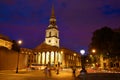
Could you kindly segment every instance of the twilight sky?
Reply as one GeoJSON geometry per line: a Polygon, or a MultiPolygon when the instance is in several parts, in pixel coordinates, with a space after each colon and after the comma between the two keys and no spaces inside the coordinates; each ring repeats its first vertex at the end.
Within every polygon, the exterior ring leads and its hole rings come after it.
{"type": "Polygon", "coordinates": [[[0,34],[3,34],[7,36],[12,40],[19,40],[19,39],[23,40],[23,42],[22,47],[29,48],[33,48],[37,46],[44,41],[45,37],[45,31],[49,24],[49,20],[51,13],[51,8],[52,4],[54,4],[55,10],[55,15],[57,20],[57,24],[60,34],[60,45],[65,47],[76,51],[79,52],[79,50],[83,48],[86,49],[88,48],[88,45],[91,41],[92,34],[96,29],[100,29],[101,27],[108,26],[113,29],[115,28],[119,28],[120,26],[120,0],[0,0],[0,34]]]}

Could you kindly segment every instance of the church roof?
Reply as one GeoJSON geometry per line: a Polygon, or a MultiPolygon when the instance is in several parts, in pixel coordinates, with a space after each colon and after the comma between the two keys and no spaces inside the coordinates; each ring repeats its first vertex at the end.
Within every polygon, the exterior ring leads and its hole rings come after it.
{"type": "Polygon", "coordinates": [[[63,47],[60,48],[55,46],[51,46],[43,42],[44,43],[42,43],[35,48],[34,47],[34,51],[38,52],[42,52],[53,51],[63,51],[65,55],[66,54],[69,54],[74,55],[74,53],[79,56],[80,56],[80,54],[74,51],[67,48],[63,47]]]}
{"type": "Polygon", "coordinates": [[[35,48],[33,49],[36,51],[41,51],[39,52],[48,51],[58,51],[59,49],[59,48],[55,46],[51,46],[47,44],[44,42],[42,43],[35,48]]]}

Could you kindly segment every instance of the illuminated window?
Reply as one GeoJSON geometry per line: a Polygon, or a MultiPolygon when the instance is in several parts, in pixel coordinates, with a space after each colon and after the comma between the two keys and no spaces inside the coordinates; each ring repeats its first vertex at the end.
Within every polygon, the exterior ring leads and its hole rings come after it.
{"type": "Polygon", "coordinates": [[[58,53],[58,62],[61,62],[61,55],[62,54],[58,53]]]}
{"type": "Polygon", "coordinates": [[[68,55],[68,59],[70,59],[70,55],[68,55]]]}
{"type": "Polygon", "coordinates": [[[51,41],[52,40],[49,40],[49,44],[51,41]]]}
{"type": "Polygon", "coordinates": [[[72,61],[72,57],[71,55],[71,59],[72,61]]]}

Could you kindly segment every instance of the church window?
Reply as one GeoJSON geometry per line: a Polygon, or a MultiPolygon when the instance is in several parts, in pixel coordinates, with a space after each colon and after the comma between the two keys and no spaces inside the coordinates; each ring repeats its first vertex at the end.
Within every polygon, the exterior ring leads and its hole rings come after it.
{"type": "Polygon", "coordinates": [[[48,41],[51,42],[51,40],[48,41]]]}
{"type": "Polygon", "coordinates": [[[51,37],[51,32],[49,32],[49,37],[51,37]]]}
{"type": "Polygon", "coordinates": [[[57,37],[57,33],[55,33],[56,38],[57,37]]]}

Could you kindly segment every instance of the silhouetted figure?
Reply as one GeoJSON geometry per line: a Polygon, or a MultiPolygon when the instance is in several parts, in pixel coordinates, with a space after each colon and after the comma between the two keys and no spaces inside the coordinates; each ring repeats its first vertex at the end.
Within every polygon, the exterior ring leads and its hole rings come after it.
{"type": "Polygon", "coordinates": [[[56,64],[56,74],[59,74],[59,68],[56,64]]]}
{"type": "Polygon", "coordinates": [[[51,77],[51,68],[49,67],[48,69],[49,77],[51,77]]]}
{"type": "Polygon", "coordinates": [[[85,69],[85,67],[82,67],[82,71],[81,69],[80,74],[86,74],[87,72],[85,69]]]}
{"type": "Polygon", "coordinates": [[[49,77],[47,76],[48,74],[48,67],[47,67],[44,69],[45,77],[49,77]]]}
{"type": "Polygon", "coordinates": [[[73,77],[76,77],[76,68],[74,67],[72,67],[73,77]]]}

